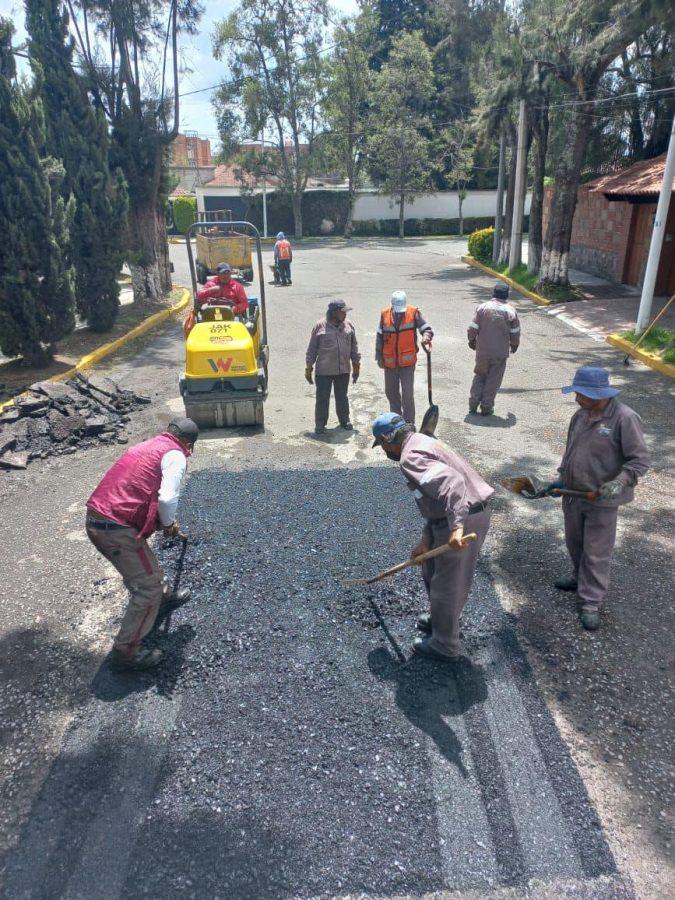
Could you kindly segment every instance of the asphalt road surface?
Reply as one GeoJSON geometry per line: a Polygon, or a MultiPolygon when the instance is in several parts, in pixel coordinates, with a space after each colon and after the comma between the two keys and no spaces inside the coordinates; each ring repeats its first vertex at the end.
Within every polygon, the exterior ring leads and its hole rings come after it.
{"type": "MultiPolygon", "coordinates": [[[[264,430],[213,431],[198,442],[179,511],[190,542],[160,547],[167,573],[193,589],[193,601],[159,624],[152,639],[168,651],[167,664],[155,674],[114,675],[104,659],[125,599],[119,581],[84,538],[83,502],[121,447],[36,464],[0,482],[0,509],[5,533],[1,575],[8,598],[0,609],[3,761],[2,804],[3,896],[11,898],[443,896],[656,897],[669,843],[658,818],[667,793],[669,734],[663,731],[665,688],[657,687],[667,655],[669,577],[662,564],[670,486],[664,458],[670,403],[666,380],[639,368],[623,369],[619,355],[525,303],[519,306],[524,336],[491,420],[465,421],[472,362],[464,337],[474,303],[489,296],[490,281],[459,263],[459,241],[310,243],[296,251],[293,288],[268,288],[271,387],[264,430]],[[410,644],[424,597],[416,571],[364,590],[344,583],[406,558],[421,525],[397,469],[370,449],[369,421],[386,407],[373,355],[378,313],[392,290],[403,287],[434,326],[434,399],[442,407],[439,434],[492,480],[523,468],[545,478],[556,468],[573,405],[559,391],[581,363],[604,364],[645,419],[656,464],[622,530],[616,595],[597,635],[582,634],[568,600],[552,592],[549,581],[565,568],[558,507],[552,500],[533,506],[501,494],[464,621],[463,640],[470,662],[449,668],[410,657],[410,644]],[[321,440],[312,436],[313,391],[303,380],[304,352],[311,327],[334,297],[349,301],[364,355],[361,381],[352,389],[354,433],[332,427],[321,440]],[[630,712],[642,730],[629,732],[620,770],[602,753],[623,739],[617,722],[630,712]],[[640,678],[616,683],[628,646],[640,651],[640,678]],[[628,848],[638,840],[625,820],[629,810],[645,824],[638,865],[628,848]],[[654,598],[648,624],[635,622],[635,602],[654,598]],[[654,790],[656,807],[638,799],[654,790]]],[[[132,419],[132,439],[146,437],[182,409],[176,384],[182,361],[181,330],[174,325],[115,358],[109,372],[155,400],[132,419]]],[[[185,278],[182,247],[172,247],[178,283],[185,278]]],[[[419,416],[426,404],[423,370],[417,378],[419,416]]]]}

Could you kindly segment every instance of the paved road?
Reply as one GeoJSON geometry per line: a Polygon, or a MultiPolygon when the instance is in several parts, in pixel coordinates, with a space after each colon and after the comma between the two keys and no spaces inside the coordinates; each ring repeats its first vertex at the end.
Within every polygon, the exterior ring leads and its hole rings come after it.
{"type": "MultiPolygon", "coordinates": [[[[559,547],[559,510],[549,501],[538,511],[503,497],[466,616],[464,643],[474,663],[449,671],[409,657],[414,618],[424,605],[415,573],[368,591],[344,588],[343,579],[378,569],[406,554],[420,526],[397,471],[369,449],[368,422],[382,408],[380,374],[372,359],[377,312],[393,289],[403,286],[435,326],[436,394],[443,416],[439,432],[491,478],[525,465],[544,476],[556,464],[571,407],[558,391],[582,361],[605,362],[648,420],[653,444],[665,433],[665,383],[637,369],[623,370],[614,354],[527,305],[520,309],[525,333],[492,421],[464,422],[470,368],[464,333],[474,303],[486,295],[489,282],[458,263],[459,243],[412,240],[402,251],[395,242],[306,246],[297,256],[293,289],[270,289],[271,381],[265,433],[210,433],[198,446],[180,510],[192,538],[184,558],[183,582],[194,590],[194,602],[160,625],[155,639],[169,649],[169,662],[157,675],[121,676],[110,673],[103,656],[124,600],[116,580],[81,537],[82,503],[114,452],[86,453],[33,468],[0,487],[0,509],[14,524],[1,572],[11,598],[0,613],[3,635],[3,732],[7,748],[3,803],[4,897],[237,897],[396,896],[448,891],[484,897],[506,890],[516,896],[631,897],[634,889],[618,865],[591,799],[521,646],[536,630],[520,627],[538,618],[540,641],[557,628],[582,641],[571,612],[547,586],[550,574],[565,563],[559,547]],[[363,377],[353,392],[355,434],[330,429],[324,441],[311,437],[312,391],[301,381],[308,330],[334,296],[349,300],[364,351],[363,377]]],[[[179,329],[174,326],[113,363],[112,373],[153,394],[157,403],[134,419],[135,437],[152,431],[180,408],[176,383],[182,354],[179,329]]],[[[179,563],[178,547],[162,549],[169,572],[179,563]]],[[[651,476],[652,496],[666,491],[664,472],[651,476]]],[[[658,547],[644,542],[634,552],[655,553],[658,547]]],[[[423,378],[418,379],[419,408],[425,405],[423,378]]],[[[179,281],[182,248],[173,247],[179,281]]],[[[586,641],[587,656],[599,646],[586,641]]]]}

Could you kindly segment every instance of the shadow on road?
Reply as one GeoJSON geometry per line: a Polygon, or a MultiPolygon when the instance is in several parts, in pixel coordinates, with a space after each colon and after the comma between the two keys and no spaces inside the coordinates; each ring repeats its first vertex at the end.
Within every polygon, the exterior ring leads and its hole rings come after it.
{"type": "Polygon", "coordinates": [[[501,417],[496,415],[482,416],[470,413],[465,416],[464,421],[467,424],[479,427],[504,428],[512,428],[517,422],[517,418],[514,413],[510,413],[505,417],[501,417]]]}
{"type": "Polygon", "coordinates": [[[459,770],[463,777],[469,777],[462,760],[462,745],[443,717],[451,717],[463,715],[473,706],[484,702],[488,697],[487,685],[481,668],[464,659],[450,667],[413,656],[404,666],[386,648],[380,647],[368,653],[368,664],[371,671],[379,681],[390,681],[395,685],[397,706],[411,723],[429,736],[441,754],[459,770]]]}

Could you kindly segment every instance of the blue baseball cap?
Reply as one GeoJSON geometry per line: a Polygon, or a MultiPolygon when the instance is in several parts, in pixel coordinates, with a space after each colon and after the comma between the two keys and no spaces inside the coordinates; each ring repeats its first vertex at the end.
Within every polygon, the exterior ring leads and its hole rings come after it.
{"type": "Polygon", "coordinates": [[[609,386],[609,373],[604,367],[597,367],[585,366],[577,369],[572,384],[561,389],[563,394],[577,393],[594,400],[613,398],[621,392],[617,389],[609,386]]]}
{"type": "Polygon", "coordinates": [[[218,274],[222,274],[231,273],[232,270],[230,265],[226,262],[222,262],[217,265],[216,272],[218,274]]]}
{"type": "Polygon", "coordinates": [[[372,424],[372,432],[375,439],[372,445],[374,447],[381,443],[382,438],[394,433],[397,429],[406,424],[405,420],[398,414],[392,412],[388,412],[377,417],[372,424]]]}

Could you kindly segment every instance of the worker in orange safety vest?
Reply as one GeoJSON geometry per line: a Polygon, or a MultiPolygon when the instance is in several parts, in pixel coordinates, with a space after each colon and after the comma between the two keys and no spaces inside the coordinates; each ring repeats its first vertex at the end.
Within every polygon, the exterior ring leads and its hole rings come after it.
{"type": "Polygon", "coordinates": [[[283,232],[279,232],[274,247],[274,259],[279,275],[281,285],[292,285],[291,274],[291,264],[293,257],[292,250],[290,242],[286,239],[283,232]]]}
{"type": "Polygon", "coordinates": [[[376,338],[376,360],[379,367],[384,369],[385,383],[385,392],[392,412],[402,415],[406,422],[414,424],[415,416],[414,385],[414,375],[418,352],[417,331],[422,335],[422,345],[430,349],[433,336],[433,331],[416,306],[408,305],[406,293],[400,290],[393,293],[391,299],[391,305],[382,310],[376,338]]]}

